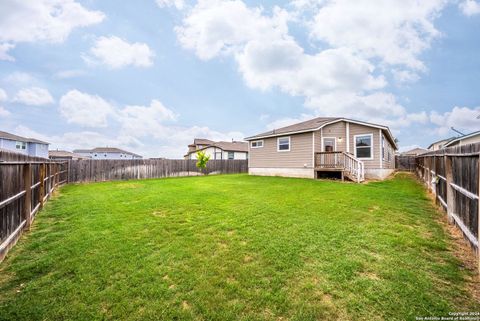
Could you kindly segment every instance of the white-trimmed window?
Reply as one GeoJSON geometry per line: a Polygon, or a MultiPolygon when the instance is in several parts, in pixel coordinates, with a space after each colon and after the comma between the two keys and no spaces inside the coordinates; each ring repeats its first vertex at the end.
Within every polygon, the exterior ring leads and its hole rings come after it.
{"type": "Polygon", "coordinates": [[[251,148],[262,148],[264,145],[264,141],[262,140],[258,140],[256,141],[252,141],[251,144],[251,148]]]}
{"type": "Polygon", "coordinates": [[[228,160],[233,160],[234,158],[234,152],[230,152],[229,150],[227,157],[228,155],[228,160]]]}
{"type": "Polygon", "coordinates": [[[18,141],[16,143],[16,149],[18,149],[25,150],[26,148],[26,142],[22,142],[18,141]]]}
{"type": "Polygon", "coordinates": [[[356,135],[354,136],[355,142],[355,157],[362,159],[373,159],[373,134],[365,134],[361,135],[356,135]]]}
{"type": "Polygon", "coordinates": [[[385,140],[383,135],[382,135],[381,139],[382,147],[381,145],[382,149],[382,159],[384,160],[386,159],[385,148],[385,140]]]}
{"type": "Polygon", "coordinates": [[[277,151],[282,152],[290,151],[290,137],[288,136],[286,137],[281,137],[277,138],[277,151]]]}

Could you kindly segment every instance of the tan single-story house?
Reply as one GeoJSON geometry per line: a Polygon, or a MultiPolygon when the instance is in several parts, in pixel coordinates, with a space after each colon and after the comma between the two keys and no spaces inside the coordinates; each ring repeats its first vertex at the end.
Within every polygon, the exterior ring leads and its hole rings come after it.
{"type": "Polygon", "coordinates": [[[398,148],[395,139],[387,126],[349,119],[333,117],[320,117],[245,138],[249,143],[249,174],[254,175],[283,176],[292,177],[315,178],[337,175],[342,178],[347,178],[359,182],[365,179],[384,179],[392,173],[395,165],[394,154],[398,148]]]}
{"type": "Polygon", "coordinates": [[[197,155],[197,151],[204,151],[208,156],[209,154],[211,160],[246,160],[248,157],[248,142],[234,141],[229,142],[225,141],[217,141],[217,142],[206,139],[199,138],[195,138],[193,144],[188,145],[188,152],[184,155],[184,159],[196,159],[197,155]]]}
{"type": "Polygon", "coordinates": [[[410,149],[410,150],[399,153],[400,156],[416,156],[430,151],[428,149],[420,148],[422,147],[418,147],[416,148],[410,149]]]}

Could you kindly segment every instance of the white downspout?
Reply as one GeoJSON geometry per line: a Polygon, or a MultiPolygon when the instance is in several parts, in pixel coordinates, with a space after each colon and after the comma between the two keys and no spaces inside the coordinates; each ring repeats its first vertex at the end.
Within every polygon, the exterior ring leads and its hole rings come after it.
{"type": "Polygon", "coordinates": [[[350,153],[350,137],[349,122],[346,122],[346,152],[349,153],[350,153]]]}
{"type": "Polygon", "coordinates": [[[379,141],[380,145],[378,146],[380,146],[379,150],[380,150],[379,156],[380,160],[380,168],[383,169],[383,151],[382,136],[382,132],[380,128],[379,131],[379,141]]]}

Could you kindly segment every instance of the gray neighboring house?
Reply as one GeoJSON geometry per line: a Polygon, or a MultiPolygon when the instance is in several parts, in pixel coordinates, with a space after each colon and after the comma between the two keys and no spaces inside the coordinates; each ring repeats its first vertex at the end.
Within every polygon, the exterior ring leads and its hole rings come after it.
{"type": "Polygon", "coordinates": [[[394,156],[397,146],[395,139],[387,126],[349,119],[333,117],[320,117],[259,134],[245,138],[249,143],[249,174],[254,175],[282,176],[312,178],[319,178],[332,176],[351,179],[360,182],[366,178],[373,179],[383,179],[390,175],[394,170],[395,163],[394,156]]]}
{"type": "Polygon", "coordinates": [[[479,143],[480,141],[480,131],[476,131],[466,135],[452,139],[445,144],[444,146],[445,148],[450,147],[466,145],[470,144],[479,143]]]}
{"type": "Polygon", "coordinates": [[[90,157],[84,156],[71,152],[63,150],[49,150],[49,158],[52,160],[75,160],[90,159],[90,157]]]}
{"type": "Polygon", "coordinates": [[[427,149],[430,151],[434,151],[439,150],[445,147],[446,144],[451,141],[455,139],[455,137],[449,137],[451,138],[444,139],[434,142],[429,145],[427,149]]]}
{"type": "Polygon", "coordinates": [[[107,159],[124,160],[140,159],[144,158],[140,155],[130,152],[118,148],[110,147],[98,147],[93,149],[82,149],[74,150],[73,153],[93,159],[107,159]]]}
{"type": "Polygon", "coordinates": [[[12,134],[4,131],[0,131],[0,149],[2,149],[14,152],[19,153],[33,157],[37,157],[48,158],[48,149],[49,143],[36,139],[32,138],[28,138],[12,134]]]}
{"type": "Polygon", "coordinates": [[[244,160],[248,159],[248,142],[234,141],[229,142],[225,141],[219,141],[217,142],[206,139],[199,138],[195,138],[193,144],[188,145],[189,150],[185,156],[184,154],[184,159],[196,159],[196,152],[200,150],[204,151],[208,155],[210,155],[210,160],[244,160]]]}

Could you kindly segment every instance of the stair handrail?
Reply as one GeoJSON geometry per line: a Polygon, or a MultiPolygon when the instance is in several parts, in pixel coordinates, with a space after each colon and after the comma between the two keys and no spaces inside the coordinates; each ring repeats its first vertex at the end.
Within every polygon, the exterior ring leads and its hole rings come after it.
{"type": "Polygon", "coordinates": [[[357,182],[360,182],[364,180],[364,165],[363,161],[360,160],[351,154],[346,152],[343,152],[344,156],[345,154],[345,159],[349,159],[354,162],[352,162],[353,165],[351,169],[351,165],[347,167],[346,161],[344,164],[345,169],[354,174],[357,180],[357,182]]]}

